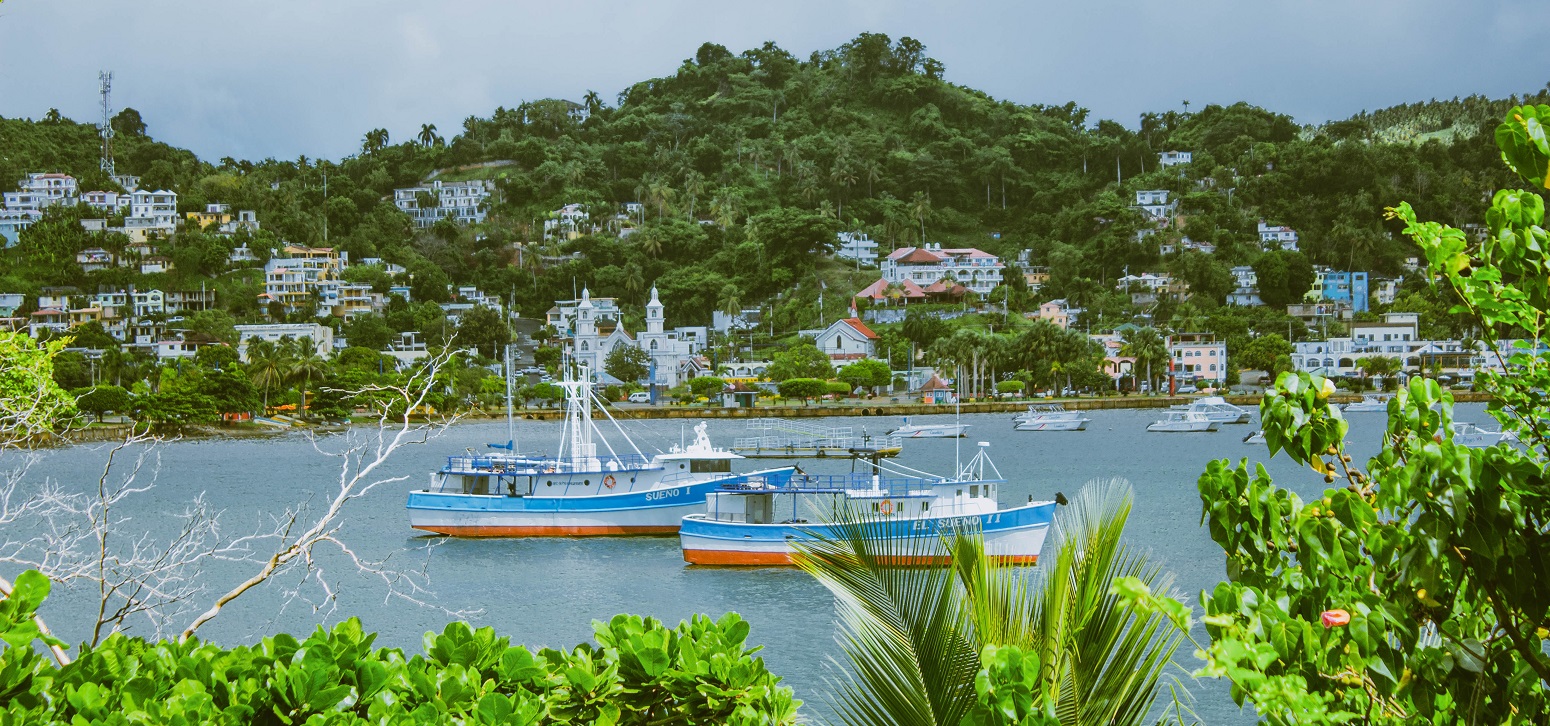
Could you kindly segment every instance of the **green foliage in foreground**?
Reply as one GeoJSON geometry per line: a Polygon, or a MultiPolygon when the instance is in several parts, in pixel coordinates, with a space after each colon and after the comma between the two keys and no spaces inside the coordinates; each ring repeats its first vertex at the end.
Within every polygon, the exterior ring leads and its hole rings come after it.
{"type": "Polygon", "coordinates": [[[0,724],[43,723],[76,724],[174,723],[261,724],[793,724],[799,703],[746,644],[750,626],[734,613],[715,621],[701,615],[672,629],[654,619],[623,615],[593,625],[598,646],[583,644],[568,652],[512,646],[489,627],[476,629],[458,621],[424,637],[425,654],[408,658],[397,649],[371,647],[375,637],[352,618],[300,641],[285,634],[264,638],[257,646],[226,649],[196,640],[151,642],[116,634],[59,668],[27,646],[40,635],[31,617],[50,589],[47,579],[31,571],[18,578],[12,597],[0,601],[0,636],[9,646],[0,656],[0,724]]]}
{"type": "MultiPolygon", "coordinates": [[[[1550,582],[1544,574],[1550,555],[1550,406],[1543,394],[1550,382],[1550,350],[1543,341],[1550,328],[1550,235],[1546,234],[1543,197],[1522,188],[1497,191],[1485,216],[1490,234],[1476,243],[1463,230],[1421,220],[1407,203],[1390,210],[1426,255],[1432,284],[1452,292],[1477,327],[1524,339],[1517,349],[1500,349],[1492,336],[1484,341],[1501,370],[1480,372],[1476,384],[1493,397],[1489,412],[1517,442],[1472,449],[1456,437],[1452,396],[1433,380],[1415,376],[1390,402],[1381,450],[1363,466],[1346,453],[1347,422],[1329,400],[1334,382],[1304,373],[1282,375],[1260,406],[1270,456],[1283,453],[1333,486],[1309,502],[1271,481],[1262,465],[1213,461],[1198,482],[1202,508],[1213,538],[1225,550],[1228,579],[1200,597],[1211,642],[1201,674],[1231,678],[1234,697],[1274,724],[1550,723],[1550,582]]],[[[1550,143],[1542,119],[1550,118],[1550,106],[1513,108],[1495,134],[1504,160],[1532,189],[1546,188],[1550,169],[1550,143]]],[[[1191,610],[1177,601],[1156,597],[1138,582],[1121,582],[1115,592],[1159,609],[1187,628],[1191,610]]]]}

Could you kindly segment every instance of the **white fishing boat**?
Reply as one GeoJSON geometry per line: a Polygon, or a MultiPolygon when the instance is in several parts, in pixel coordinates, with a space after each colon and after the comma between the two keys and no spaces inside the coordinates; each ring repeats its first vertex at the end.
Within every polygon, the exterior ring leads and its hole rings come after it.
{"type": "Polygon", "coordinates": [[[1451,424],[1452,432],[1452,439],[1455,443],[1472,448],[1485,448],[1504,442],[1517,442],[1516,436],[1509,432],[1487,430],[1473,423],[1456,421],[1451,424]]]}
{"type": "Polygon", "coordinates": [[[956,438],[965,437],[970,425],[957,423],[945,424],[914,424],[910,422],[909,418],[905,416],[901,426],[887,433],[888,436],[903,438],[956,438]]]}
{"type": "Polygon", "coordinates": [[[1210,419],[1203,413],[1194,411],[1168,410],[1165,418],[1155,422],[1147,427],[1147,432],[1204,432],[1217,430],[1219,423],[1210,419]]]}
{"type": "Polygon", "coordinates": [[[1265,435],[1263,430],[1257,430],[1244,437],[1242,441],[1246,444],[1262,444],[1266,443],[1265,435]]]}
{"type": "Polygon", "coordinates": [[[1029,405],[1029,410],[1014,417],[1014,429],[1021,431],[1079,431],[1084,429],[1091,419],[1087,418],[1079,411],[1069,411],[1059,404],[1029,405]]]}
{"type": "Polygon", "coordinates": [[[815,538],[838,539],[844,537],[843,521],[861,522],[898,547],[895,551],[913,551],[908,541],[937,541],[943,533],[973,531],[982,537],[988,554],[1010,563],[1035,564],[1057,505],[1053,500],[1002,508],[997,495],[1005,482],[987,455],[988,442],[981,442],[978,454],[953,478],[934,476],[870,456],[871,471],[834,475],[797,475],[780,484],[750,480],[725,485],[708,495],[705,512],[686,516],[678,533],[685,560],[696,565],[747,566],[788,565],[797,544],[815,538]]]}
{"type": "Polygon", "coordinates": [[[1377,395],[1369,394],[1363,396],[1362,401],[1346,404],[1343,408],[1343,412],[1347,413],[1370,412],[1387,412],[1389,400],[1393,399],[1391,395],[1377,395]]]}
{"type": "Polygon", "coordinates": [[[1222,396],[1210,396],[1195,400],[1187,404],[1176,404],[1170,408],[1176,411],[1190,411],[1204,414],[1207,418],[1219,424],[1236,424],[1249,423],[1251,416],[1251,410],[1228,403],[1222,396]]]}
{"type": "Polygon", "coordinates": [[[754,477],[762,481],[782,481],[795,471],[791,466],[743,475],[732,474],[732,463],[743,456],[712,446],[704,422],[694,427],[694,441],[652,456],[644,455],[597,399],[584,366],[579,373],[560,382],[566,393],[566,420],[556,456],[509,453],[479,454],[472,451],[448,457],[447,464],[431,476],[429,487],[409,494],[407,505],[411,527],[440,534],[471,537],[669,534],[676,532],[681,518],[703,510],[706,494],[725,483],[754,477]],[[616,450],[591,418],[595,404],[614,425],[622,444],[616,450]]]}

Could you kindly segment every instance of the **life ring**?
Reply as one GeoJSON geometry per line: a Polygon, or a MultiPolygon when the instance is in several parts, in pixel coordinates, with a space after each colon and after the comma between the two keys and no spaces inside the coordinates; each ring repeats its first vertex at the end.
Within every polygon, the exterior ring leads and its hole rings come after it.
{"type": "Polygon", "coordinates": [[[615,487],[616,481],[614,476],[610,474],[605,476],[603,483],[606,488],[611,489],[615,487]]]}
{"type": "Polygon", "coordinates": [[[879,509],[879,512],[884,515],[891,515],[892,509],[893,511],[891,500],[884,500],[878,505],[879,509]]]}

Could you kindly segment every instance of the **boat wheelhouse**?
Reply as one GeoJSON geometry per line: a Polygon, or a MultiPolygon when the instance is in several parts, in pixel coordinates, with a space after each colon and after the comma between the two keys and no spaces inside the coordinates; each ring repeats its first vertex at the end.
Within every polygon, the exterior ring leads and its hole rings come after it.
{"type": "Polygon", "coordinates": [[[1487,430],[1474,423],[1456,421],[1451,423],[1452,439],[1455,443],[1472,448],[1487,448],[1503,442],[1514,442],[1518,441],[1517,437],[1510,432],[1487,430]]]}
{"type": "MultiPolygon", "coordinates": [[[[615,449],[592,420],[591,412],[595,399],[584,368],[578,378],[568,377],[560,385],[566,390],[566,418],[559,451],[555,456],[469,453],[448,457],[447,464],[432,474],[427,488],[409,493],[407,506],[413,528],[447,535],[477,537],[528,536],[582,536],[674,533],[684,515],[703,510],[706,494],[724,482],[736,479],[731,466],[740,455],[712,446],[703,422],[696,426],[694,442],[654,456],[644,455],[614,421],[625,450],[615,449]]],[[[788,467],[749,474],[761,481],[782,481],[795,471],[788,467]]]]}
{"type": "Polygon", "coordinates": [[[728,482],[708,495],[705,512],[685,516],[679,534],[685,560],[693,565],[772,566],[792,564],[792,556],[801,542],[821,538],[842,538],[846,521],[859,521],[881,529],[879,536],[900,544],[910,540],[935,539],[954,532],[975,532],[982,537],[988,554],[1009,563],[1035,564],[1057,505],[1052,500],[1008,508],[1000,507],[998,498],[1005,481],[990,461],[983,441],[977,456],[954,478],[937,477],[870,456],[871,471],[832,475],[796,475],[781,483],[757,482],[728,482]]]}
{"type": "Polygon", "coordinates": [[[1219,424],[1239,424],[1248,423],[1251,418],[1250,410],[1227,402],[1222,396],[1210,396],[1193,401],[1188,404],[1173,405],[1172,410],[1197,412],[1203,414],[1210,420],[1219,424]]]}

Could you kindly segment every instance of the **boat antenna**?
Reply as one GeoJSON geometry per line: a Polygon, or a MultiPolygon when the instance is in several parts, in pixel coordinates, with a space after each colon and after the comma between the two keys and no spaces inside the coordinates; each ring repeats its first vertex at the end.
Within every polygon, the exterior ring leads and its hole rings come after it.
{"type": "Polygon", "coordinates": [[[955,474],[961,479],[962,473],[959,441],[962,437],[962,433],[960,420],[961,416],[962,374],[962,367],[960,363],[955,370],[954,400],[955,404],[955,474]]]}
{"type": "Polygon", "coordinates": [[[513,375],[512,354],[515,347],[515,343],[509,343],[506,347],[505,353],[506,395],[506,414],[508,429],[508,450],[514,454],[516,450],[515,445],[513,404],[513,375]]]}

